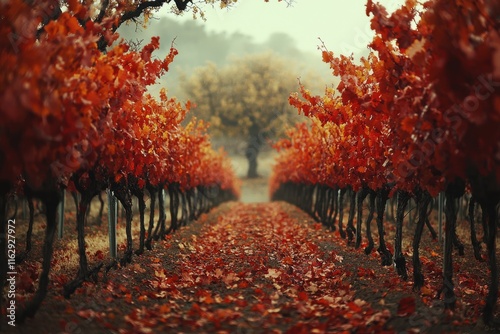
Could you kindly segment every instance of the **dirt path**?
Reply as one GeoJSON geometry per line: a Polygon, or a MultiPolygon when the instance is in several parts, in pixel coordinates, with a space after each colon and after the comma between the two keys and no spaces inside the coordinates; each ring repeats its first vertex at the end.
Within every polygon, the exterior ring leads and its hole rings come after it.
{"type": "Polygon", "coordinates": [[[268,183],[272,170],[272,165],[276,156],[276,152],[272,151],[267,151],[260,154],[258,158],[258,173],[260,177],[253,179],[246,178],[248,165],[246,158],[242,155],[234,155],[230,157],[231,159],[233,168],[236,174],[242,181],[241,194],[240,201],[244,203],[248,203],[269,202],[269,187],[268,183]]]}
{"type": "Polygon", "coordinates": [[[285,203],[263,203],[257,204],[227,203],[157,244],[154,250],[134,259],[132,264],[101,277],[99,284],[87,283],[69,300],[62,299],[60,292],[62,284],[67,278],[56,272],[52,274],[51,291],[42,308],[35,318],[16,328],[12,333],[146,333],[169,332],[199,333],[228,332],[242,333],[279,332],[302,333],[319,332],[447,332],[454,331],[481,332],[482,328],[467,324],[478,315],[470,314],[470,319],[464,319],[464,315],[444,313],[437,303],[426,303],[426,297],[412,292],[410,283],[401,281],[390,267],[380,267],[377,256],[367,256],[348,247],[335,234],[325,230],[320,224],[314,223],[301,211],[285,203]]]}

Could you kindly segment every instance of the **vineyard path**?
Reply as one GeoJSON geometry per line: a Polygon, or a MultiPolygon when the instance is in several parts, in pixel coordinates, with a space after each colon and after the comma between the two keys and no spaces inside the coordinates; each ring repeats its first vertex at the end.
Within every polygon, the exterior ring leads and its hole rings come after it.
{"type": "MultiPolygon", "coordinates": [[[[50,291],[42,308],[36,316],[14,330],[7,328],[13,333],[145,333],[155,332],[210,333],[311,332],[315,329],[319,332],[407,332],[410,328],[426,333],[432,325],[432,332],[482,332],[482,327],[468,323],[465,304],[452,318],[444,313],[439,300],[424,303],[423,299],[431,300],[436,290],[428,287],[422,294],[413,292],[411,280],[403,281],[397,275],[393,267],[382,267],[376,250],[369,256],[347,244],[338,234],[327,229],[294,206],[281,202],[268,202],[267,181],[268,165],[263,164],[264,178],[243,181],[242,201],[223,204],[154,245],[154,249],[134,258],[132,264],[100,275],[98,283],[86,283],[69,299],[61,298],[62,287],[73,273],[61,273],[56,270],[52,273],[50,291]]],[[[236,169],[242,177],[244,161],[236,160],[236,169]]],[[[56,254],[55,262],[61,261],[56,254]]],[[[66,247],[60,244],[57,249],[66,247]]]]}

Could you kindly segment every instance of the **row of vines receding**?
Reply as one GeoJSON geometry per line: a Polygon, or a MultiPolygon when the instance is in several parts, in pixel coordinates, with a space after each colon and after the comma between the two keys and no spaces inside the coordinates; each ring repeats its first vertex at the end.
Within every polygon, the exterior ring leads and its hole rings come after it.
{"type": "Polygon", "coordinates": [[[432,199],[442,192],[445,197],[445,234],[442,293],[446,307],[453,308],[456,300],[454,293],[452,251],[454,245],[463,253],[463,247],[455,234],[456,201],[465,194],[470,198],[471,236],[476,258],[482,259],[474,226],[474,210],[479,206],[483,213],[484,240],[487,250],[486,256],[490,271],[489,293],[486,298],[483,317],[486,324],[492,324],[495,305],[498,297],[498,271],[495,251],[500,193],[500,3],[493,1],[456,1],[438,0],[421,3],[410,0],[390,15],[384,7],[369,0],[366,7],[375,36],[368,46],[372,51],[357,62],[350,56],[336,56],[324,46],[320,47],[323,58],[340,82],[336,88],[327,88],[322,96],[314,96],[301,84],[300,92],[290,95],[289,102],[312,120],[309,125],[302,124],[289,131],[288,138],[276,144],[279,154],[271,180],[271,195],[274,200],[286,200],[299,206],[314,217],[332,228],[338,223],[340,235],[359,247],[361,243],[361,224],[365,217],[368,245],[365,250],[369,254],[374,246],[369,224],[376,214],[382,265],[395,265],[398,273],[406,279],[407,271],[401,244],[404,212],[410,198],[417,202],[418,218],[412,245],[413,249],[414,285],[417,290],[423,285],[423,275],[419,257],[419,246],[424,226],[429,225],[429,211],[432,199]],[[395,254],[391,254],[384,239],[384,217],[387,200],[397,199],[395,254]],[[346,229],[343,228],[345,202],[350,202],[346,229]],[[368,201],[369,214],[363,218],[363,203],[368,201]]]}
{"type": "MultiPolygon", "coordinates": [[[[226,154],[212,149],[207,133],[207,125],[193,118],[185,119],[191,103],[182,104],[162,90],[158,97],[152,96],[147,89],[167,72],[178,51],[172,46],[165,59],[161,59],[153,54],[159,47],[159,38],[153,38],[148,44],[134,50],[114,32],[120,24],[141,14],[149,15],[153,3],[103,1],[99,5],[91,2],[67,1],[64,5],[58,1],[34,1],[13,0],[0,2],[0,66],[2,70],[0,78],[0,284],[4,285],[13,258],[10,252],[11,236],[7,234],[6,204],[12,194],[26,198],[30,204],[37,197],[43,204],[47,219],[43,251],[43,263],[37,291],[17,315],[18,322],[34,315],[47,293],[57,219],[57,209],[63,189],[79,195],[77,211],[78,250],[80,259],[77,277],[65,286],[64,295],[68,297],[86,280],[92,278],[103,265],[90,269],[87,260],[85,238],[86,217],[91,200],[106,190],[114,194],[126,211],[126,249],[119,262],[124,266],[132,260],[133,252],[132,233],[132,197],[138,197],[140,216],[140,237],[137,255],[152,247],[152,242],[177,229],[183,222],[197,218],[200,214],[225,201],[236,199],[239,195],[239,185],[226,154]],[[164,192],[168,192],[171,222],[166,224],[164,192]],[[151,199],[149,225],[145,221],[145,195],[151,199]],[[155,200],[159,202],[159,217],[155,227],[155,200]],[[182,212],[181,220],[177,220],[179,208],[182,212]]],[[[16,261],[26,258],[26,253],[18,253],[16,261]]],[[[174,1],[178,5],[186,7],[187,2],[174,1]]],[[[28,234],[27,252],[32,248],[28,234]]],[[[116,261],[110,263],[107,269],[117,265],[116,261]]],[[[33,223],[31,214],[29,233],[33,223]]]]}

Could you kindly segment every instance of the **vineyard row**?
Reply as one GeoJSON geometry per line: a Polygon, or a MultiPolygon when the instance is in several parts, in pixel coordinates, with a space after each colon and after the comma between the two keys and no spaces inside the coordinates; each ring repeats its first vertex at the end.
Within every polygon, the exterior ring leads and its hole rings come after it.
{"type": "Polygon", "coordinates": [[[444,210],[446,216],[442,291],[446,307],[453,308],[456,299],[454,294],[452,252],[454,244],[463,253],[463,248],[456,235],[456,201],[467,192],[472,198],[470,203],[471,235],[475,256],[480,258],[473,217],[477,204],[481,208],[490,274],[489,292],[486,298],[483,316],[485,324],[491,325],[498,294],[499,279],[496,255],[496,238],[498,227],[498,206],[500,201],[500,76],[498,22],[500,7],[490,1],[471,1],[459,2],[443,0],[426,1],[422,4],[409,0],[390,15],[382,5],[369,0],[366,6],[366,14],[371,16],[371,27],[375,36],[369,45],[370,55],[355,62],[353,56],[336,56],[324,45],[320,46],[323,58],[339,81],[335,88],[326,87],[324,95],[314,95],[301,84],[299,93],[291,94],[289,101],[301,113],[309,117],[311,122],[298,125],[288,132],[288,137],[276,144],[279,154],[271,179],[271,197],[296,204],[328,225],[333,227],[338,217],[339,233],[350,241],[355,237],[355,246],[360,247],[363,203],[368,197],[367,234],[369,245],[366,251],[370,252],[373,246],[369,225],[376,211],[379,236],[379,251],[384,265],[395,265],[399,274],[406,278],[406,269],[401,247],[403,214],[410,197],[417,203],[418,217],[413,243],[414,283],[417,290],[424,284],[419,255],[419,248],[422,232],[429,219],[429,204],[440,193],[444,193],[446,202],[444,210]],[[397,200],[395,255],[389,253],[384,238],[384,212],[389,197],[397,200]],[[343,229],[343,208],[347,197],[350,203],[347,227],[343,229]],[[356,228],[353,223],[357,206],[356,228]]]}
{"type": "Polygon", "coordinates": [[[214,206],[239,196],[239,185],[225,152],[213,150],[207,134],[207,125],[193,117],[186,119],[191,103],[182,104],[169,96],[164,88],[155,97],[147,90],[167,71],[178,51],[172,46],[163,60],[152,54],[159,49],[159,38],[154,36],[148,44],[133,49],[115,33],[119,17],[128,8],[117,8],[99,13],[77,1],[68,1],[64,12],[49,1],[30,4],[24,0],[1,2],[0,39],[0,67],[5,70],[0,78],[1,93],[0,146],[0,284],[4,284],[7,276],[6,203],[10,194],[16,193],[29,199],[38,198],[44,204],[47,222],[43,250],[43,261],[38,288],[32,299],[17,316],[19,322],[34,315],[47,293],[54,239],[57,227],[57,208],[61,200],[61,189],[80,193],[76,221],[78,234],[79,270],[76,278],[65,287],[64,295],[68,296],[86,280],[92,278],[101,267],[88,268],[85,246],[85,227],[87,210],[93,198],[106,190],[111,191],[126,210],[126,251],[120,262],[124,265],[132,260],[132,197],[138,197],[140,216],[140,236],[138,254],[151,247],[152,238],[159,239],[179,227],[177,216],[180,207],[185,219],[193,219],[214,206]],[[151,199],[151,211],[158,198],[160,216],[154,232],[152,214],[147,231],[144,219],[146,193],[151,199]],[[166,227],[163,190],[169,191],[171,223],[166,227]]]}

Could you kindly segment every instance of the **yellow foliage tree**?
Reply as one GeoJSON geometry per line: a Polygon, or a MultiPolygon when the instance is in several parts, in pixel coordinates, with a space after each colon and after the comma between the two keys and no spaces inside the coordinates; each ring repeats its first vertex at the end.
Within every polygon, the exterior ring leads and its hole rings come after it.
{"type": "Polygon", "coordinates": [[[234,60],[225,66],[219,67],[212,63],[198,69],[189,77],[181,77],[181,86],[187,97],[197,105],[195,112],[201,118],[209,121],[215,134],[247,140],[245,155],[249,162],[248,177],[252,178],[257,177],[257,157],[263,145],[267,140],[279,137],[288,126],[296,122],[299,116],[288,104],[289,94],[297,89],[298,83],[293,64],[282,58],[272,53],[248,55],[234,60]]]}

